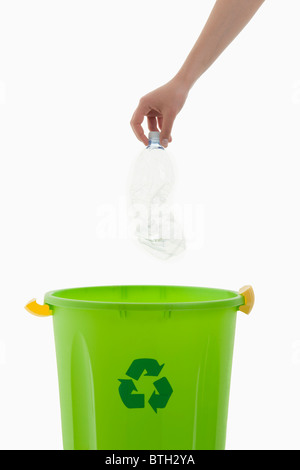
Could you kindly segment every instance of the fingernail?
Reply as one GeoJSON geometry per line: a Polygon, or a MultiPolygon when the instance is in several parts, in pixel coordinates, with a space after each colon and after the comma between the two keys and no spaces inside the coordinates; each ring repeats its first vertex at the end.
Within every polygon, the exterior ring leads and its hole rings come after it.
{"type": "Polygon", "coordinates": [[[168,139],[163,139],[162,142],[162,146],[167,147],[168,145],[168,139]]]}

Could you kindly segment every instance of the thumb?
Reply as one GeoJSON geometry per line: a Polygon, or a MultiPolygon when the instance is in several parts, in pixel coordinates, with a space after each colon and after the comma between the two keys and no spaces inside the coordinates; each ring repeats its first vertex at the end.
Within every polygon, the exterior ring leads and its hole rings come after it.
{"type": "Polygon", "coordinates": [[[169,142],[171,141],[171,133],[173,125],[176,115],[175,113],[168,111],[170,112],[166,112],[163,116],[162,126],[160,138],[160,142],[163,147],[167,147],[169,142]]]}

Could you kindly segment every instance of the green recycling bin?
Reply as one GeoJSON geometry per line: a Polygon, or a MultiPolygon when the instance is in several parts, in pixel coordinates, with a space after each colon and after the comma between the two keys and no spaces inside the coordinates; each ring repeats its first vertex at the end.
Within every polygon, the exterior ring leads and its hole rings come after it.
{"type": "Polygon", "coordinates": [[[34,299],[25,306],[31,313],[41,316],[53,315],[60,395],[64,449],[143,450],[169,450],[224,449],[225,445],[229,392],[237,309],[249,314],[255,301],[252,287],[246,286],[238,292],[225,290],[195,287],[163,286],[111,286],[68,289],[50,292],[45,295],[45,305],[38,305],[34,299]]]}

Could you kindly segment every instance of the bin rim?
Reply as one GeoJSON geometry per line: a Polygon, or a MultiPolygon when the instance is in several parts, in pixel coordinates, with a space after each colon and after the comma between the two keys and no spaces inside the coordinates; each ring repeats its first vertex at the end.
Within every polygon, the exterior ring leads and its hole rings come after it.
{"type": "Polygon", "coordinates": [[[232,290],[194,286],[170,285],[141,285],[135,284],[133,285],[114,285],[92,286],[62,289],[50,291],[45,294],[44,301],[47,305],[56,307],[75,308],[86,310],[101,310],[105,309],[118,310],[139,310],[143,311],[148,310],[190,310],[195,309],[199,310],[237,307],[237,309],[245,303],[245,297],[238,292],[232,290]],[[214,292],[223,292],[232,295],[227,298],[217,300],[193,301],[185,301],[173,302],[167,301],[161,302],[146,302],[138,301],[136,302],[87,300],[75,299],[64,297],[59,297],[55,295],[67,291],[80,290],[102,288],[129,288],[144,287],[157,288],[161,287],[170,288],[181,288],[196,289],[214,292]]]}

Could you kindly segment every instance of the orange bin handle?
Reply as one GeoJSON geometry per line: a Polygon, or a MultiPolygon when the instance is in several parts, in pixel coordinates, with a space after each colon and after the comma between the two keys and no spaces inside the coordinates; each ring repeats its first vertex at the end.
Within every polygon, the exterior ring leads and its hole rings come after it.
{"type": "Polygon", "coordinates": [[[246,285],[239,290],[239,293],[244,297],[245,301],[244,305],[239,306],[239,310],[249,315],[254,305],[255,299],[254,291],[252,287],[250,285],[246,285]]]}
{"type": "Polygon", "coordinates": [[[36,302],[36,299],[33,299],[27,303],[25,307],[26,310],[30,313],[37,316],[42,317],[52,316],[52,311],[49,306],[50,305],[41,305],[36,302]]]}

